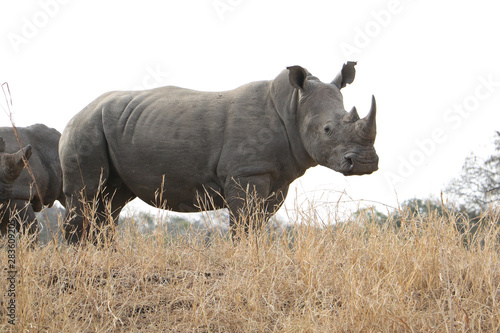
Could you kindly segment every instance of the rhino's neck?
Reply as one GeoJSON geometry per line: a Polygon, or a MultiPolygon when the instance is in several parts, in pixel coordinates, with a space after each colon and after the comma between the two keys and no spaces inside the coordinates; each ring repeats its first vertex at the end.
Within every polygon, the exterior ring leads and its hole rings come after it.
{"type": "Polygon", "coordinates": [[[317,164],[312,158],[306,150],[300,134],[299,122],[297,113],[298,103],[298,92],[290,85],[288,77],[288,71],[283,71],[279,76],[270,83],[270,90],[271,96],[275,109],[284,125],[291,150],[299,168],[305,170],[317,164]]]}

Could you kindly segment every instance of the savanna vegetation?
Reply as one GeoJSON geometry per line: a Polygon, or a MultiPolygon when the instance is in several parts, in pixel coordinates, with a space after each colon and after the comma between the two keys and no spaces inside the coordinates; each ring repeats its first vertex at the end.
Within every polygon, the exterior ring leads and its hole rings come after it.
{"type": "MultiPolygon", "coordinates": [[[[383,225],[363,212],[351,220],[320,227],[315,221],[307,218],[314,212],[302,212],[294,227],[252,234],[235,245],[221,230],[214,230],[207,238],[207,233],[195,230],[172,237],[167,224],[161,224],[150,233],[139,233],[137,217],[128,218],[117,232],[114,242],[98,246],[83,244],[79,247],[70,247],[52,241],[43,246],[29,246],[26,236],[19,239],[16,255],[16,326],[8,323],[8,283],[0,284],[0,326],[2,331],[55,332],[222,332],[303,332],[395,332],[492,332],[500,330],[499,291],[500,281],[498,212],[492,211],[479,216],[477,230],[471,238],[467,231],[472,227],[466,216],[449,212],[443,213],[415,214],[408,209],[401,212],[396,220],[392,215],[383,225]]],[[[0,256],[0,265],[8,268],[8,258],[6,254],[0,256]]]]}

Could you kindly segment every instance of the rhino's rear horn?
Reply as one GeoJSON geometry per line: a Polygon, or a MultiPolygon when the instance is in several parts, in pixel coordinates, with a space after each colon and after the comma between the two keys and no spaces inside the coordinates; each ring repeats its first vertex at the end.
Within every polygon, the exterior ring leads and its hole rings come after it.
{"type": "Polygon", "coordinates": [[[367,116],[357,122],[356,126],[358,130],[358,134],[363,137],[367,139],[375,139],[376,135],[376,103],[375,98],[376,97],[372,96],[372,102],[370,110],[367,116]]]}
{"type": "Polygon", "coordinates": [[[357,112],[356,107],[353,107],[349,113],[348,114],[344,116],[343,120],[348,123],[353,123],[359,120],[360,118],[357,112]]]}

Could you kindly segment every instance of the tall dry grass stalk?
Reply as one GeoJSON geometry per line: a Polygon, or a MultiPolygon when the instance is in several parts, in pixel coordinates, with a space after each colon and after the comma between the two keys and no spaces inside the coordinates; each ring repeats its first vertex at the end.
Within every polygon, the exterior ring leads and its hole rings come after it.
{"type": "MultiPolygon", "coordinates": [[[[6,284],[0,284],[0,331],[61,332],[334,332],[492,332],[500,330],[500,272],[498,216],[493,214],[484,217],[474,238],[468,238],[456,228],[458,216],[451,214],[445,218],[437,216],[421,217],[402,214],[400,228],[393,223],[380,226],[363,215],[352,221],[321,228],[315,220],[302,220],[289,232],[251,234],[234,245],[226,235],[214,234],[208,243],[205,234],[171,237],[167,228],[158,228],[152,235],[144,236],[138,233],[137,222],[130,218],[115,236],[114,243],[101,246],[68,247],[53,242],[43,247],[31,247],[24,237],[19,238],[17,254],[16,326],[8,323],[6,313],[6,284]]],[[[0,267],[7,267],[7,254],[2,250],[0,254],[0,267]]],[[[315,216],[311,211],[302,216],[315,216]]]]}

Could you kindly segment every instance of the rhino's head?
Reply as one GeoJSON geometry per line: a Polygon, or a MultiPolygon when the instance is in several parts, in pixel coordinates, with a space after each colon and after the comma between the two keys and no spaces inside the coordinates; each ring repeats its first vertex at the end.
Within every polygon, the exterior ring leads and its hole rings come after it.
{"type": "Polygon", "coordinates": [[[300,134],[305,148],[311,157],[319,164],[327,167],[346,175],[357,175],[370,174],[378,169],[378,156],[374,148],[374,143],[376,135],[376,109],[375,100],[373,96],[370,112],[361,120],[354,106],[349,113],[344,108],[341,89],[354,81],[356,62],[349,62],[343,66],[341,71],[331,83],[323,83],[299,66],[288,67],[290,84],[299,91],[299,96],[297,112],[300,129],[300,134]]]}
{"type": "Polygon", "coordinates": [[[12,185],[21,173],[24,167],[24,163],[23,158],[27,160],[30,158],[32,151],[31,145],[28,145],[17,152],[13,153],[5,153],[5,142],[3,138],[0,138],[0,200],[10,199],[9,195],[12,189],[12,185]]]}

